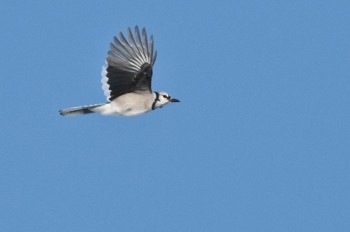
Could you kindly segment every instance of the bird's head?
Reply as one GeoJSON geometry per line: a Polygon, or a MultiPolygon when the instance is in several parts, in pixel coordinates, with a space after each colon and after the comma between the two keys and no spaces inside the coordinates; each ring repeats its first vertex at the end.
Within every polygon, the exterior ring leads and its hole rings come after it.
{"type": "Polygon", "coordinates": [[[152,107],[153,109],[158,108],[160,108],[169,103],[176,102],[180,102],[179,100],[171,97],[168,93],[164,92],[156,92],[154,93],[155,99],[154,103],[152,107]]]}

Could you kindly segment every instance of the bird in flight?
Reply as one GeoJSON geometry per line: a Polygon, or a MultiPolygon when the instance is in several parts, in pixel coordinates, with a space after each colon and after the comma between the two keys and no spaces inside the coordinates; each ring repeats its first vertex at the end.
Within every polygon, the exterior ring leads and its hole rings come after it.
{"type": "Polygon", "coordinates": [[[167,92],[153,92],[151,87],[153,66],[156,60],[157,53],[154,49],[154,44],[153,35],[148,38],[145,28],[142,29],[142,35],[140,32],[138,26],[134,27],[134,35],[129,27],[127,31],[127,38],[120,32],[119,40],[115,35],[113,42],[110,45],[105,64],[102,68],[101,76],[102,88],[107,99],[107,103],[95,104],[68,108],[58,111],[62,115],[80,115],[98,112],[104,115],[131,116],[138,115],[160,108],[167,104],[180,101],[171,97],[167,92]]]}

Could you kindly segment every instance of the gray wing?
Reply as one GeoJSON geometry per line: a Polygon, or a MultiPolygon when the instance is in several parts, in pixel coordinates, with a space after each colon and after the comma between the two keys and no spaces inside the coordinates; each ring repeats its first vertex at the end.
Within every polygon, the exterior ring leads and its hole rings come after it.
{"type": "Polygon", "coordinates": [[[152,74],[152,67],[155,62],[157,53],[154,50],[154,46],[153,35],[148,39],[145,28],[142,29],[142,37],[141,35],[138,26],[135,26],[134,35],[132,33],[129,27],[127,31],[128,38],[127,40],[121,32],[120,34],[120,38],[114,37],[114,41],[110,45],[110,49],[107,54],[106,63],[102,70],[102,87],[107,100],[110,101],[124,94],[132,92],[152,92],[151,86],[152,74]]]}

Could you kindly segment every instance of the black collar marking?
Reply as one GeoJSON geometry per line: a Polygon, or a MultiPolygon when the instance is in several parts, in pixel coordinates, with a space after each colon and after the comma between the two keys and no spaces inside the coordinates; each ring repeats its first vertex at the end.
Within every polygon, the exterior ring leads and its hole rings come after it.
{"type": "Polygon", "coordinates": [[[152,105],[152,110],[155,110],[155,106],[157,101],[159,101],[159,94],[160,93],[156,92],[155,91],[156,97],[152,105]]]}

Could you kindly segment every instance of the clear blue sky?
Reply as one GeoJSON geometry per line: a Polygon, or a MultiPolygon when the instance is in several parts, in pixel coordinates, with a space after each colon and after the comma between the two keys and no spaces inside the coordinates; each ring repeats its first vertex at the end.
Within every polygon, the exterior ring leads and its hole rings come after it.
{"type": "Polygon", "coordinates": [[[0,102],[1,107],[0,120],[0,232],[25,232],[166,231],[238,231],[242,232],[271,231],[350,231],[350,5],[349,1],[257,1],[163,1],[159,0],[109,1],[21,1],[5,0],[0,3],[0,65],[1,69],[0,102]],[[77,117],[61,117],[57,111],[62,108],[105,101],[100,82],[100,73],[110,41],[114,35],[136,24],[146,27],[149,33],[154,35],[158,57],[154,68],[153,89],[166,91],[182,101],[141,116],[128,118],[89,115],[77,117]]]}

